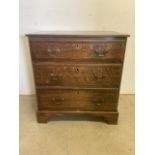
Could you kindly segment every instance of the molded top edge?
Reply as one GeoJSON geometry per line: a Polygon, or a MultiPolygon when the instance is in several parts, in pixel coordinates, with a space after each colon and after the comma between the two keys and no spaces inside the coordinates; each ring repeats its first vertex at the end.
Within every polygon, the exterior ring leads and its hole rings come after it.
{"type": "Polygon", "coordinates": [[[111,31],[41,31],[39,32],[34,33],[26,34],[26,36],[43,36],[41,37],[48,36],[57,36],[57,37],[61,36],[65,36],[68,37],[66,36],[70,37],[77,36],[81,37],[79,36],[86,37],[102,37],[107,36],[111,37],[109,36],[116,37],[128,37],[131,35],[122,33],[111,31]]]}

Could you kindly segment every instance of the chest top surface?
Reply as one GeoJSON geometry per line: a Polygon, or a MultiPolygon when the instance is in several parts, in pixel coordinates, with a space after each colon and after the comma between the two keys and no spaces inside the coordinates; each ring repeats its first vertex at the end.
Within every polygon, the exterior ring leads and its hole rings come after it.
{"type": "Polygon", "coordinates": [[[27,34],[27,36],[46,36],[44,37],[49,36],[59,36],[57,37],[61,36],[59,37],[63,36],[67,36],[65,37],[69,36],[74,37],[72,36],[77,37],[107,37],[105,36],[109,37],[107,36],[118,37],[129,37],[129,35],[124,33],[122,33],[111,31],[42,31],[38,32],[27,34]]]}

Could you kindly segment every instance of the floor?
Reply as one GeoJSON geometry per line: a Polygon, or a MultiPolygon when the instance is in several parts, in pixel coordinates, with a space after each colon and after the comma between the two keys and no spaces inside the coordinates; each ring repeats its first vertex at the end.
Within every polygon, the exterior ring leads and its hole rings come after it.
{"type": "Polygon", "coordinates": [[[29,96],[20,96],[20,155],[134,155],[134,95],[121,95],[119,101],[119,120],[118,125],[108,125],[99,118],[92,118],[85,116],[76,117],[74,116],[60,116],[54,117],[46,124],[38,124],[36,121],[36,99],[34,95],[29,96]]]}

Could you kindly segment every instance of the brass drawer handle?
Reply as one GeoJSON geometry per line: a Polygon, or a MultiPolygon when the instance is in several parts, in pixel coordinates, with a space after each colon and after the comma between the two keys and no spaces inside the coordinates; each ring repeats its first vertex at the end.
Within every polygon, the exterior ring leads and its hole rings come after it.
{"type": "Polygon", "coordinates": [[[93,99],[94,104],[97,106],[101,106],[104,102],[105,101],[103,97],[102,99],[93,99]]]}
{"type": "Polygon", "coordinates": [[[52,80],[58,80],[62,78],[63,76],[63,74],[61,73],[56,74],[52,73],[50,73],[50,78],[51,76],[52,80]]]}
{"type": "Polygon", "coordinates": [[[94,75],[95,79],[98,80],[102,80],[106,77],[102,75],[103,76],[98,76],[94,75]]]}
{"type": "Polygon", "coordinates": [[[105,53],[102,51],[95,50],[95,53],[98,54],[96,55],[101,57],[105,56],[105,53]]]}
{"type": "Polygon", "coordinates": [[[100,49],[95,49],[95,54],[96,52],[97,56],[102,57],[106,56],[106,55],[108,52],[108,50],[99,48],[100,49]]]}
{"type": "Polygon", "coordinates": [[[55,50],[51,50],[53,49],[48,48],[47,51],[49,54],[59,54],[63,52],[59,50],[61,49],[55,50]]]}
{"type": "Polygon", "coordinates": [[[62,103],[64,100],[64,98],[57,98],[53,97],[50,101],[51,103],[56,104],[62,104],[62,103]]]}
{"type": "Polygon", "coordinates": [[[100,71],[99,73],[99,70],[96,74],[93,70],[90,70],[90,71],[92,74],[95,80],[102,80],[106,78],[107,77],[103,74],[104,73],[100,71]]]}

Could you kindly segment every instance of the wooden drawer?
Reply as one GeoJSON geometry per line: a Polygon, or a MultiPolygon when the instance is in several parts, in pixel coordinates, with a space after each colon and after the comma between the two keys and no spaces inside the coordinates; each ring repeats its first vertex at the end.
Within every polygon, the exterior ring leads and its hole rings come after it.
{"type": "Polygon", "coordinates": [[[31,49],[32,57],[34,60],[47,59],[59,59],[82,60],[97,60],[113,62],[122,62],[123,60],[125,48],[125,45],[126,41],[122,40],[117,41],[113,40],[115,41],[107,41],[101,42],[103,41],[97,42],[85,42],[81,41],[75,42],[69,41],[71,42],[59,42],[45,41],[47,42],[41,41],[32,41],[31,44],[31,49]]]}
{"type": "Polygon", "coordinates": [[[34,64],[34,70],[36,86],[38,87],[41,86],[67,86],[84,87],[88,87],[111,88],[119,88],[121,76],[122,69],[122,65],[117,64],[113,65],[93,64],[76,64],[54,63],[50,62],[52,63],[38,63],[34,64]]]}
{"type": "Polygon", "coordinates": [[[52,110],[96,110],[105,110],[109,111],[112,110],[116,111],[117,109],[118,93],[119,93],[118,89],[112,89],[106,90],[102,89],[104,90],[38,90],[37,89],[38,93],[39,110],[47,110],[45,109],[52,110]]]}

